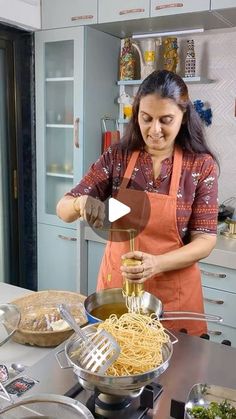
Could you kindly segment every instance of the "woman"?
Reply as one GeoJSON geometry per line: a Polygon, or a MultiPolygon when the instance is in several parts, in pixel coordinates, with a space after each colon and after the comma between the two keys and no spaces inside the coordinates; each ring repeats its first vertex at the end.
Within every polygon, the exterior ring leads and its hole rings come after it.
{"type": "MultiPolygon", "coordinates": [[[[150,217],[135,238],[137,251],[129,252],[128,241],[108,241],[98,277],[98,290],[109,287],[122,287],[122,275],[132,281],[144,282],[145,290],[157,296],[163,302],[165,311],[176,310],[203,312],[203,302],[200,272],[196,262],[208,256],[215,246],[218,208],[217,201],[217,167],[216,162],[206,143],[200,119],[189,98],[187,87],[183,80],[174,73],[165,70],[154,72],[145,79],[140,86],[133,104],[133,114],[122,142],[109,148],[91,167],[89,171],[77,186],[59,201],[57,208],[58,216],[68,222],[73,221],[79,217],[86,220],[96,227],[102,227],[104,218],[104,200],[112,195],[121,200],[124,194],[137,200],[137,215],[130,214],[125,217],[128,226],[138,229],[138,223],[142,218],[142,206],[143,200],[139,192],[147,194],[150,204],[150,217]],[[137,266],[121,266],[120,258],[133,258],[142,262],[137,266]]],[[[205,323],[192,321],[168,322],[168,327],[176,330],[187,329],[189,334],[200,335],[206,331],[205,323]]]]}

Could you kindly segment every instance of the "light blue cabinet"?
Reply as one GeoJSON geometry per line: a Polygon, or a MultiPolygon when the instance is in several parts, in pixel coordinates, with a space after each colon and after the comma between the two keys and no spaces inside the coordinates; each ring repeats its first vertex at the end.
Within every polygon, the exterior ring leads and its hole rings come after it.
{"type": "Polygon", "coordinates": [[[62,228],[39,223],[38,228],[38,290],[53,289],[75,291],[78,287],[76,281],[76,255],[77,251],[76,240],[76,229],[62,228]]]}
{"type": "Polygon", "coordinates": [[[37,32],[35,37],[36,87],[36,109],[37,175],[38,241],[38,289],[55,287],[55,281],[61,289],[75,289],[80,290],[81,284],[87,282],[87,268],[88,242],[84,237],[84,230],[81,223],[74,223],[68,224],[59,219],[56,214],[56,205],[59,199],[79,181],[91,163],[95,161],[101,153],[102,138],[101,125],[101,118],[107,115],[115,118],[118,112],[118,104],[114,101],[118,94],[118,87],[115,82],[117,75],[117,69],[120,46],[120,39],[88,27],[80,27],[37,32]],[[78,232],[78,238],[76,242],[64,237],[70,237],[71,229],[73,233],[78,232]],[[67,279],[64,278],[67,271],[67,279]],[[61,228],[65,233],[60,232],[61,228]]]}
{"type": "Polygon", "coordinates": [[[186,13],[205,11],[211,10],[210,9],[210,0],[183,0],[180,2],[175,2],[167,0],[151,0],[151,17],[159,16],[176,15],[186,13]]]}
{"type": "Polygon", "coordinates": [[[56,0],[42,0],[42,29],[50,29],[70,27],[72,26],[87,25],[97,23],[97,0],[56,0]]]}
{"type": "Polygon", "coordinates": [[[126,0],[119,0],[115,2],[110,0],[98,0],[98,23],[112,22],[130,20],[140,19],[149,17],[149,6],[150,8],[149,0],[129,0],[129,2],[126,0]]]}
{"type": "Polygon", "coordinates": [[[88,241],[88,281],[87,294],[90,295],[90,294],[95,292],[96,291],[97,279],[100,266],[105,247],[105,245],[101,243],[92,241],[88,241]]]}
{"type": "Polygon", "coordinates": [[[236,347],[236,314],[235,310],[236,300],[236,270],[228,268],[201,262],[200,267],[202,279],[205,312],[209,314],[213,314],[221,316],[223,319],[223,323],[221,324],[208,323],[208,332],[210,336],[210,339],[216,342],[221,342],[226,339],[231,341],[232,346],[236,347]]]}

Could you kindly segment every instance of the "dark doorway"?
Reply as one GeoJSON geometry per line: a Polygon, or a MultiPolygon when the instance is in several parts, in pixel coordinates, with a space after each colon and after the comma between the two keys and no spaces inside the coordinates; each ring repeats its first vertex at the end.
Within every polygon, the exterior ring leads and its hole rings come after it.
{"type": "Polygon", "coordinates": [[[2,245],[0,249],[0,260],[2,267],[0,281],[35,290],[37,289],[36,255],[36,208],[35,153],[34,114],[34,40],[33,33],[0,24],[0,145],[1,149],[0,160],[0,173],[1,177],[0,184],[1,199],[0,224],[0,238],[2,245]]]}

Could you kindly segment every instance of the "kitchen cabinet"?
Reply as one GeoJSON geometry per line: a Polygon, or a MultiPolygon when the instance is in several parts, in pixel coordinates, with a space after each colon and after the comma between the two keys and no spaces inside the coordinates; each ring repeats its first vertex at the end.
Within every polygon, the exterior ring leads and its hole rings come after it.
{"type": "Polygon", "coordinates": [[[93,294],[96,290],[98,273],[105,248],[106,244],[106,240],[95,233],[94,229],[84,223],[84,227],[83,236],[86,242],[86,256],[88,261],[86,271],[84,269],[83,275],[88,281],[83,280],[81,283],[81,293],[88,295],[93,294]]]}
{"type": "Polygon", "coordinates": [[[7,0],[0,0],[0,21],[3,22],[9,23],[14,26],[19,26],[20,28],[24,28],[30,30],[37,30],[41,28],[41,4],[40,0],[11,0],[10,2],[7,0]]]}
{"type": "Polygon", "coordinates": [[[87,25],[97,23],[97,0],[66,0],[42,0],[42,29],[48,29],[68,27],[72,26],[87,25]]]}
{"type": "Polygon", "coordinates": [[[211,10],[224,9],[231,8],[235,8],[236,6],[235,0],[211,0],[211,10]]]}
{"type": "Polygon", "coordinates": [[[101,126],[101,119],[105,114],[115,118],[118,111],[118,105],[114,101],[114,97],[118,97],[118,88],[115,83],[120,45],[120,40],[104,33],[88,27],[80,27],[37,32],[35,37],[36,103],[37,180],[38,262],[38,289],[53,288],[58,285],[59,289],[80,290],[81,280],[86,282],[86,276],[81,274],[87,271],[87,248],[88,244],[83,235],[83,223],[74,223],[68,224],[59,219],[56,214],[56,205],[59,199],[79,181],[91,163],[97,159],[101,152],[102,139],[101,126]]]}
{"type": "Polygon", "coordinates": [[[88,282],[87,293],[85,294],[89,295],[95,292],[96,290],[98,273],[103,255],[104,254],[105,246],[103,243],[95,242],[91,240],[92,241],[88,241],[88,282]]]}
{"type": "Polygon", "coordinates": [[[73,291],[77,291],[76,261],[77,247],[76,229],[65,228],[57,227],[40,223],[38,225],[38,290],[53,289],[73,291]]]}
{"type": "Polygon", "coordinates": [[[236,314],[235,310],[236,300],[236,270],[216,265],[201,262],[200,267],[202,278],[205,313],[220,315],[223,319],[223,324],[208,323],[208,330],[211,340],[218,342],[220,342],[225,339],[230,340],[233,346],[236,347],[236,314]]]}
{"type": "Polygon", "coordinates": [[[185,13],[197,12],[204,11],[208,11],[210,8],[210,0],[197,0],[199,1],[191,0],[183,0],[180,2],[174,2],[166,0],[151,0],[151,11],[150,15],[151,17],[160,16],[175,15],[185,13]]]}
{"type": "Polygon", "coordinates": [[[129,0],[129,3],[125,0],[120,0],[116,2],[113,2],[109,0],[98,0],[98,23],[112,22],[130,20],[140,19],[149,17],[149,0],[129,0]]]}

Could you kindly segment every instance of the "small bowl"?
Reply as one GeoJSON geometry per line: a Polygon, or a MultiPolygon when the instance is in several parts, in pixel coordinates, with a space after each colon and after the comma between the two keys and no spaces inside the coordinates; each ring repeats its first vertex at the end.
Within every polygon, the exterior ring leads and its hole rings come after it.
{"type": "Polygon", "coordinates": [[[21,317],[20,311],[18,307],[16,305],[12,304],[1,304],[0,307],[0,346],[7,342],[16,331],[16,330],[19,325],[21,317]]]}

